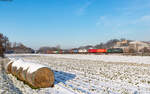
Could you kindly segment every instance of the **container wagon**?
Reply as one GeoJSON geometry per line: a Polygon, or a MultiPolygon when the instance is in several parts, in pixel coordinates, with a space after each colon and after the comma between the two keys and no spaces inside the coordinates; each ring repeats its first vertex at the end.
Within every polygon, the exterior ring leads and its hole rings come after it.
{"type": "Polygon", "coordinates": [[[97,49],[88,49],[88,53],[97,53],[97,49]]]}
{"type": "Polygon", "coordinates": [[[78,52],[80,54],[84,54],[88,53],[88,50],[84,49],[79,49],[78,52]]]}
{"type": "Polygon", "coordinates": [[[108,51],[105,49],[97,49],[97,53],[106,53],[108,51]]]}
{"type": "Polygon", "coordinates": [[[123,53],[123,49],[119,48],[110,48],[112,49],[107,49],[107,53],[123,53]]]}
{"type": "Polygon", "coordinates": [[[77,51],[79,50],[75,49],[73,50],[72,50],[74,54],[77,54],[79,52],[77,51]]]}

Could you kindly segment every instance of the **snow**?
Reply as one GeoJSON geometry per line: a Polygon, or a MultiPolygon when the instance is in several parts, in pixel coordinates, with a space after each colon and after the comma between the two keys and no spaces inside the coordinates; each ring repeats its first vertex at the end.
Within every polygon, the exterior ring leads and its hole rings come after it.
{"type": "Polygon", "coordinates": [[[110,55],[75,55],[77,54],[74,55],[70,54],[64,55],[58,54],[60,55],[52,54],[50,55],[45,55],[48,56],[52,56],[58,58],[70,58],[74,59],[87,60],[94,60],[98,61],[113,62],[123,62],[132,63],[130,62],[135,63],[139,63],[142,64],[140,63],[146,64],[150,64],[150,57],[148,56],[124,56],[110,55]]]}
{"type": "Polygon", "coordinates": [[[9,78],[9,77],[5,72],[3,67],[1,66],[3,65],[1,61],[2,60],[0,57],[0,94],[21,94],[21,92],[13,83],[12,79],[9,78]]]}
{"type": "MultiPolygon", "coordinates": [[[[11,75],[8,75],[11,80],[12,80],[14,84],[22,93],[26,94],[30,93],[37,94],[150,94],[150,57],[146,56],[130,56],[108,55],[81,55],[77,54],[73,55],[67,54],[63,55],[53,54],[48,55],[42,54],[15,55],[16,54],[12,55],[7,55],[8,57],[13,58],[14,58],[21,61],[22,62],[26,62],[31,63],[33,62],[37,64],[44,64],[44,65],[49,67],[53,70],[55,77],[55,84],[54,88],[43,88],[36,90],[30,88],[30,87],[19,81],[11,75]]],[[[19,66],[23,66],[21,65],[16,65],[19,66]]]]}
{"type": "Polygon", "coordinates": [[[39,64],[35,62],[26,62],[21,59],[18,59],[18,60],[14,58],[8,58],[12,61],[9,62],[13,61],[12,66],[12,67],[16,67],[17,69],[22,68],[23,68],[23,70],[29,69],[27,71],[28,73],[32,73],[36,71],[41,68],[46,67],[48,68],[49,67],[41,64],[39,64]]]}
{"type": "MultiPolygon", "coordinates": [[[[14,55],[16,54],[12,55],[11,56],[11,57],[16,56],[46,56],[58,58],[67,58],[65,59],[69,58],[73,59],[86,60],[93,60],[97,61],[112,62],[122,62],[131,63],[146,64],[150,64],[150,56],[130,56],[114,55],[96,55],[90,54],[92,55],[86,54],[20,54],[14,55]]],[[[8,54],[7,56],[9,56],[8,54]]]]}

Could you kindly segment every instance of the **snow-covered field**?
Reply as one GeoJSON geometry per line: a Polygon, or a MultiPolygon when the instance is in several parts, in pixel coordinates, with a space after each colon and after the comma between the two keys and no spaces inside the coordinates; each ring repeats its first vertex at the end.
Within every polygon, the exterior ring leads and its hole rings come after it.
{"type": "Polygon", "coordinates": [[[71,59],[86,60],[93,60],[98,61],[113,62],[122,62],[131,63],[135,63],[142,64],[140,63],[146,64],[150,64],[150,56],[129,56],[115,55],[116,54],[112,55],[96,55],[90,54],[92,55],[80,54],[15,54],[13,55],[8,55],[6,56],[17,57],[15,56],[19,57],[22,56],[20,57],[33,56],[47,56],[57,58],[67,58],[65,59],[69,58],[71,59]]]}
{"type": "MultiPolygon", "coordinates": [[[[130,56],[108,55],[76,55],[78,54],[72,55],[67,54],[65,55],[52,54],[48,55],[34,55],[29,54],[27,55],[7,55],[8,57],[13,58],[21,58],[25,61],[29,61],[36,62],[41,64],[48,65],[54,71],[55,77],[55,86],[52,88],[36,89],[32,89],[28,86],[23,83],[23,82],[19,81],[14,77],[11,74],[7,75],[4,73],[13,84],[14,88],[11,87],[10,94],[11,94],[11,90],[13,90],[19,93],[28,94],[60,94],[92,94],[150,94],[150,57],[134,56],[130,56]]],[[[5,87],[1,86],[0,87],[0,94],[5,91],[5,87]]],[[[1,72],[0,81],[1,79],[5,80],[1,72]]],[[[0,84],[1,85],[5,84],[3,80],[0,84]]],[[[10,89],[8,84],[7,89],[10,89]]],[[[6,83],[10,84],[9,82],[6,83]]]]}

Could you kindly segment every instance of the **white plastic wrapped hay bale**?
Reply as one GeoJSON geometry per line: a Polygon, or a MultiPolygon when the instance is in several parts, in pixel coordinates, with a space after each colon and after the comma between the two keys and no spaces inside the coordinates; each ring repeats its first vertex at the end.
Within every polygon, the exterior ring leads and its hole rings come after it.
{"type": "Polygon", "coordinates": [[[6,66],[6,70],[9,70],[10,73],[18,78],[18,79],[23,81],[28,84],[33,88],[41,88],[52,87],[54,84],[54,74],[52,70],[47,66],[44,65],[31,62],[26,62],[20,59],[18,60],[12,60],[12,63],[10,63],[6,66]]]}

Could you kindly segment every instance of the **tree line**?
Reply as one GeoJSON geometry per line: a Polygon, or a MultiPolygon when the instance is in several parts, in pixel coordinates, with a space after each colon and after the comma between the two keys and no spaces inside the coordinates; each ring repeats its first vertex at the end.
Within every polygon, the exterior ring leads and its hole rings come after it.
{"type": "MultiPolygon", "coordinates": [[[[104,43],[102,42],[98,44],[94,45],[91,45],[81,46],[75,49],[87,49],[91,48],[98,49],[103,49],[110,48],[115,46],[117,42],[120,42],[127,39],[123,38],[120,38],[122,39],[114,39],[108,40],[108,41],[104,43]]],[[[127,40],[130,41],[132,40],[127,40]]]]}
{"type": "Polygon", "coordinates": [[[9,41],[8,37],[4,35],[1,33],[0,34],[0,57],[4,57],[4,53],[11,53],[9,52],[13,53],[11,52],[16,53],[31,53],[35,51],[31,48],[29,47],[28,47],[21,43],[11,42],[9,41]]]}

